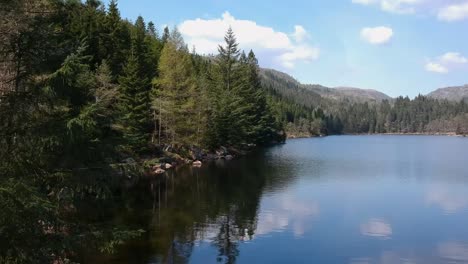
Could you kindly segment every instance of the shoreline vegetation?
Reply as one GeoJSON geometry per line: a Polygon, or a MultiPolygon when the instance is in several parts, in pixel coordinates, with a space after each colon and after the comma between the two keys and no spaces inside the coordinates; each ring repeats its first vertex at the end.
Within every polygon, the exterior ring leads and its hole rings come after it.
{"type": "MultiPolygon", "coordinates": [[[[367,134],[370,135],[403,135],[422,136],[445,136],[462,137],[466,137],[466,134],[458,134],[454,132],[449,132],[443,133],[445,132],[441,132],[439,133],[383,133],[367,134]]],[[[358,135],[365,135],[363,134],[355,134],[358,135]]]]}
{"type": "Polygon", "coordinates": [[[376,103],[329,99],[297,84],[278,72],[262,72],[254,51],[242,51],[232,29],[227,30],[223,44],[219,46],[217,54],[201,55],[187,45],[177,28],[158,30],[157,26],[140,16],[134,21],[122,18],[115,0],[111,0],[107,6],[98,0],[77,1],[73,0],[7,0],[1,7],[0,40],[0,222],[0,263],[68,263],[77,258],[77,248],[85,246],[109,254],[114,253],[121,244],[144,233],[129,226],[106,226],[113,215],[83,215],[84,207],[91,206],[97,210],[121,208],[128,196],[118,180],[132,180],[128,170],[143,174],[158,175],[181,164],[200,166],[207,160],[231,160],[265,146],[284,143],[287,137],[363,133],[442,131],[453,131],[459,134],[468,134],[468,104],[463,101],[452,102],[419,96],[414,99],[401,97],[376,103]]]}
{"type": "Polygon", "coordinates": [[[449,132],[451,133],[354,133],[344,134],[322,135],[302,135],[296,136],[298,135],[289,136],[289,134],[286,140],[286,141],[292,139],[316,138],[318,138],[330,136],[364,136],[383,135],[392,135],[399,136],[399,135],[403,136],[407,135],[414,136],[440,136],[461,137],[467,137],[468,135],[468,134],[458,134],[454,132],[453,133],[449,132]]]}

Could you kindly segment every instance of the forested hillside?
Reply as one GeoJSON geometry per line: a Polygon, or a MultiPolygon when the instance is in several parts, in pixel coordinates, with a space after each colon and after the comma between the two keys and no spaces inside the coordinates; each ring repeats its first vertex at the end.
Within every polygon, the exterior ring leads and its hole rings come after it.
{"type": "Polygon", "coordinates": [[[428,98],[429,97],[436,99],[446,99],[448,100],[457,102],[463,99],[464,101],[468,100],[468,85],[463,85],[465,86],[459,86],[443,88],[438,89],[428,94],[428,98]]]}
{"type": "Polygon", "coordinates": [[[385,100],[380,104],[376,105],[372,105],[367,103],[359,104],[353,104],[339,108],[337,111],[343,126],[343,133],[425,133],[432,134],[443,133],[464,134],[468,133],[468,105],[463,101],[457,102],[441,101],[423,96],[419,96],[412,100],[407,97],[399,97],[392,102],[385,100]]]}
{"type": "MultiPolygon", "coordinates": [[[[341,87],[331,88],[321,87],[319,88],[315,88],[318,93],[324,97],[336,100],[344,101],[347,100],[352,102],[363,103],[367,102],[372,103],[379,103],[385,100],[391,100],[391,97],[383,93],[370,89],[364,89],[349,87],[341,87]]],[[[314,89],[314,86],[308,86],[312,89],[314,89]]]]}
{"type": "MultiPolygon", "coordinates": [[[[362,103],[366,102],[373,103],[378,103],[384,100],[391,100],[391,97],[381,92],[370,89],[363,89],[348,87],[341,87],[331,88],[316,84],[302,84],[300,83],[292,77],[285,73],[270,69],[261,69],[262,75],[266,83],[276,80],[276,82],[282,82],[284,86],[292,88],[291,92],[300,93],[303,92],[297,92],[297,87],[304,88],[300,90],[308,90],[310,95],[307,99],[311,99],[307,103],[317,104],[321,101],[320,97],[326,99],[342,101],[362,103]]],[[[302,100],[299,95],[297,100],[302,100]]]]}
{"type": "MultiPolygon", "coordinates": [[[[274,70],[264,69],[261,75],[264,86],[273,95],[280,111],[284,115],[283,119],[287,126],[287,132],[294,135],[319,134],[405,133],[417,133],[468,134],[468,105],[462,96],[451,92],[450,100],[432,98],[433,94],[426,96],[419,96],[412,100],[406,97],[391,98],[382,93],[372,90],[364,90],[353,88],[329,88],[318,85],[303,85],[289,75],[274,70]]],[[[460,86],[457,91],[464,90],[460,86]]]]}
{"type": "Polygon", "coordinates": [[[304,137],[331,134],[336,134],[341,133],[340,123],[331,114],[326,114],[322,107],[332,104],[328,99],[324,99],[318,94],[313,91],[306,89],[298,82],[295,79],[284,73],[268,69],[262,69],[261,74],[262,85],[269,95],[270,100],[276,113],[280,118],[281,123],[285,125],[286,131],[288,137],[304,137]]]}

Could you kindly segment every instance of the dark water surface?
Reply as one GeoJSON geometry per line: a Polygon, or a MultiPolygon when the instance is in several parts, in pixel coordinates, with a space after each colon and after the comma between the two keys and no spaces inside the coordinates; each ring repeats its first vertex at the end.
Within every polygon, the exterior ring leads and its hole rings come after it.
{"type": "Polygon", "coordinates": [[[207,165],[200,169],[183,168],[161,179],[144,182],[135,195],[125,204],[113,223],[125,223],[148,231],[139,239],[127,243],[112,257],[87,257],[85,261],[91,263],[357,263],[468,263],[468,138],[427,136],[338,136],[322,138],[290,140],[284,145],[272,147],[236,161],[207,165]]]}

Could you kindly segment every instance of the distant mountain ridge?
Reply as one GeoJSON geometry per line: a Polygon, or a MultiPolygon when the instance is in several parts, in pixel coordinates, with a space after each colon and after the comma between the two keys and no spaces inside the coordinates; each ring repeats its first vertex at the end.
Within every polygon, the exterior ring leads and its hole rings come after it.
{"type": "Polygon", "coordinates": [[[377,103],[386,100],[391,100],[391,97],[381,92],[370,89],[363,89],[351,87],[340,87],[332,88],[316,84],[302,84],[294,78],[286,73],[271,69],[261,69],[261,75],[264,80],[275,80],[275,82],[280,82],[287,87],[295,87],[295,89],[303,89],[309,91],[310,96],[316,95],[318,97],[328,99],[334,101],[346,101],[362,103],[366,102],[377,103]]]}
{"type": "Polygon", "coordinates": [[[466,84],[462,86],[457,86],[442,88],[436,90],[428,94],[427,96],[436,99],[445,99],[451,101],[455,101],[468,100],[468,84],[466,84]]]}
{"type": "MultiPolygon", "coordinates": [[[[390,101],[395,99],[384,93],[373,89],[366,89],[351,87],[334,87],[332,88],[317,84],[302,84],[293,77],[286,73],[271,69],[261,68],[261,76],[265,82],[274,80],[275,83],[279,83],[284,87],[294,87],[294,90],[306,90],[308,97],[318,97],[313,100],[316,102],[324,99],[328,99],[334,101],[346,101],[354,103],[379,103],[384,100],[388,100],[390,101]]],[[[442,88],[436,90],[426,95],[428,97],[435,99],[454,101],[468,100],[468,84],[465,85],[442,88]]]]}
{"type": "Polygon", "coordinates": [[[323,97],[340,101],[344,100],[348,100],[354,102],[380,102],[384,100],[391,100],[391,97],[381,92],[371,89],[365,89],[350,87],[340,87],[330,88],[322,86],[312,85],[307,85],[305,86],[313,90],[319,94],[323,97]]]}

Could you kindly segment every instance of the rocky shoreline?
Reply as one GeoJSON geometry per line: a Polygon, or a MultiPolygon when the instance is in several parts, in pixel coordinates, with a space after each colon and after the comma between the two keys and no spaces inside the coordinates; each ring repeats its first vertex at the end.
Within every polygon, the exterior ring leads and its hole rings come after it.
{"type": "MultiPolygon", "coordinates": [[[[246,155],[257,148],[258,146],[250,144],[239,147],[220,147],[213,151],[211,151],[194,146],[190,147],[177,147],[170,145],[162,146],[154,150],[155,155],[142,157],[137,162],[132,158],[128,158],[122,161],[121,165],[137,165],[143,169],[145,175],[150,176],[154,176],[161,175],[182,165],[190,165],[194,167],[201,167],[208,162],[218,160],[224,160],[229,161],[246,155]]],[[[345,135],[398,135],[431,136],[449,136],[466,137],[466,135],[459,135],[455,133],[376,133],[372,134],[342,134],[345,135]]],[[[292,139],[325,137],[327,135],[288,135],[288,140],[292,139]]]]}
{"type": "Polygon", "coordinates": [[[257,146],[253,144],[245,145],[240,148],[230,147],[220,147],[214,151],[210,151],[197,147],[183,147],[177,148],[170,145],[164,146],[158,150],[158,154],[153,157],[142,158],[141,163],[143,167],[146,175],[151,176],[159,175],[163,174],[167,171],[183,165],[190,165],[194,167],[201,167],[205,163],[210,161],[221,160],[229,161],[246,155],[250,152],[257,148],[257,146]]]}

